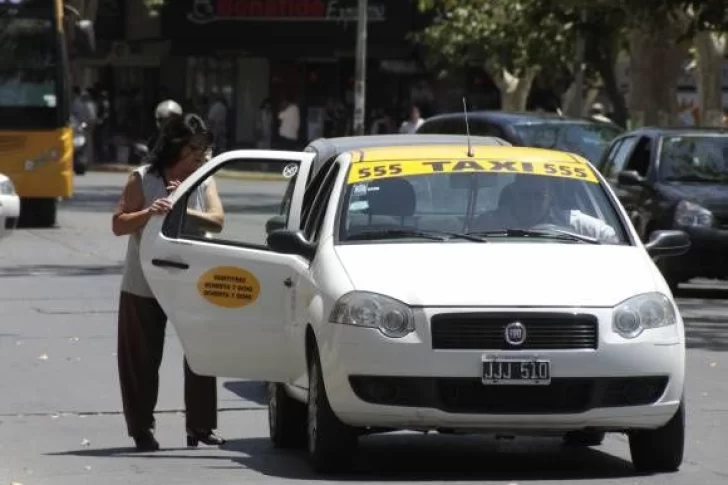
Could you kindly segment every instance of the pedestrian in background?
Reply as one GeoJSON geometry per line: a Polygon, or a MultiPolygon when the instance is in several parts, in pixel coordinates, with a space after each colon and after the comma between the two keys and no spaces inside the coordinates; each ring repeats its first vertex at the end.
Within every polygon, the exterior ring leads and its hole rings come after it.
{"type": "MultiPolygon", "coordinates": [[[[160,138],[149,157],[149,163],[138,168],[130,175],[112,219],[112,229],[116,236],[129,235],[120,296],[118,319],[118,368],[124,412],[128,433],[134,440],[138,451],[154,451],[159,449],[159,444],[154,435],[155,424],[154,411],[157,401],[159,384],[159,370],[162,358],[167,317],[151,290],[142,271],[139,250],[142,231],[152,216],[164,214],[172,209],[167,195],[197,169],[205,160],[212,138],[204,122],[199,116],[190,114],[183,116],[171,116],[162,127],[160,138]]],[[[211,445],[222,445],[225,441],[213,431],[217,428],[216,378],[196,375],[190,368],[185,357],[184,365],[187,444],[194,447],[200,442],[211,445]]],[[[218,232],[222,229],[224,214],[214,181],[211,177],[190,195],[187,214],[207,231],[218,232]]]]}
{"type": "Polygon", "coordinates": [[[425,122],[421,117],[421,113],[419,107],[415,105],[411,105],[409,112],[409,118],[401,124],[399,132],[402,134],[412,134],[416,133],[417,129],[425,122]]]}
{"type": "Polygon", "coordinates": [[[291,95],[285,95],[282,109],[278,114],[279,123],[278,140],[278,149],[294,151],[299,150],[298,143],[300,124],[300,112],[298,106],[291,95]]]}
{"type": "Polygon", "coordinates": [[[157,129],[153,136],[149,140],[147,144],[150,152],[154,149],[158,139],[160,138],[162,126],[172,117],[175,116],[181,117],[183,114],[183,110],[180,104],[171,99],[167,99],[158,104],[155,109],[155,124],[157,129]]]}
{"type": "Polygon", "coordinates": [[[272,141],[273,117],[272,104],[270,98],[266,97],[259,107],[258,114],[256,118],[256,125],[255,129],[257,142],[256,147],[260,149],[270,149],[272,141]]]}

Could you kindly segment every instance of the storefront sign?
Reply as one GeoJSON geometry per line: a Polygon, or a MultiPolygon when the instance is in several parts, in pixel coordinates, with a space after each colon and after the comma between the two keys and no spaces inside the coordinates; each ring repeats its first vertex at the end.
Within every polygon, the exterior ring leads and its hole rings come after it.
{"type": "MultiPolygon", "coordinates": [[[[223,21],[239,20],[246,21],[301,21],[352,22],[357,20],[358,9],[356,1],[348,0],[194,0],[191,10],[186,14],[189,21],[200,24],[223,21]]],[[[368,5],[368,22],[382,22],[386,20],[386,7],[384,2],[379,2],[368,5]]]]}

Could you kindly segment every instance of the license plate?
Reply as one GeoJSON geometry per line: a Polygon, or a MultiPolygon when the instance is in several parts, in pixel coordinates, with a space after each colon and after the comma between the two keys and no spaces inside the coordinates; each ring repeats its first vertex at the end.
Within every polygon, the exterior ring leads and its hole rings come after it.
{"type": "Polygon", "coordinates": [[[483,357],[482,380],[483,384],[488,385],[549,385],[551,380],[550,365],[550,361],[536,358],[499,358],[483,357]]]}

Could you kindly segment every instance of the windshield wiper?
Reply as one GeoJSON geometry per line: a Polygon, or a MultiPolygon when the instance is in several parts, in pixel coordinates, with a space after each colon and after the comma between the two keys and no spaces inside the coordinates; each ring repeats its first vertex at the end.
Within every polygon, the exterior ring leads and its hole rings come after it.
{"type": "Polygon", "coordinates": [[[503,230],[483,231],[474,231],[466,233],[469,235],[485,237],[528,237],[547,238],[561,240],[582,242],[592,244],[601,244],[600,241],[594,238],[567,231],[556,229],[533,230],[513,229],[501,229],[503,230]]]}
{"type": "Polygon", "coordinates": [[[406,229],[388,229],[386,230],[378,230],[366,231],[354,234],[348,237],[349,240],[359,240],[404,238],[408,237],[421,238],[440,241],[446,241],[452,239],[463,239],[476,242],[488,242],[484,238],[474,234],[470,234],[432,230],[406,229]]]}

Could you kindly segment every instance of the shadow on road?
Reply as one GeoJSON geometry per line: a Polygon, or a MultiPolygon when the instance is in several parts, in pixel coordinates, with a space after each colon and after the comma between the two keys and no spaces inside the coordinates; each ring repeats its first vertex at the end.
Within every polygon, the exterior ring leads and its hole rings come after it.
{"type": "Polygon", "coordinates": [[[690,349],[698,349],[714,351],[728,351],[728,319],[725,317],[718,317],[702,316],[697,318],[684,317],[686,332],[686,346],[690,349]]]}
{"type": "Polygon", "coordinates": [[[123,265],[117,264],[112,265],[20,265],[9,267],[0,267],[0,277],[16,277],[39,276],[54,276],[58,277],[79,276],[119,275],[123,273],[123,265]]]}
{"type": "Polygon", "coordinates": [[[121,194],[122,187],[113,185],[103,186],[85,186],[78,189],[70,199],[62,201],[60,208],[67,211],[84,212],[112,212],[121,194]]]}
{"type": "Polygon", "coordinates": [[[720,288],[709,288],[698,286],[688,286],[686,287],[680,287],[677,292],[675,292],[674,297],[680,299],[694,299],[717,300],[724,300],[728,299],[728,288],[724,289],[720,288]]]}
{"type": "Polygon", "coordinates": [[[227,381],[222,384],[224,388],[245,400],[261,405],[268,405],[267,392],[267,385],[265,382],[255,381],[227,381]]]}
{"type": "Polygon", "coordinates": [[[213,456],[206,452],[202,457],[178,453],[184,449],[163,449],[158,453],[138,454],[129,449],[120,448],[92,450],[87,449],[53,454],[92,457],[140,457],[159,460],[181,460],[219,461],[220,465],[207,466],[214,469],[229,469],[232,474],[239,467],[256,471],[264,475],[284,479],[405,482],[414,481],[481,481],[498,480],[519,481],[542,480],[586,480],[626,478],[637,475],[630,462],[595,449],[574,449],[560,446],[560,442],[552,439],[531,439],[506,443],[480,437],[450,437],[439,435],[427,436],[408,434],[362,438],[358,455],[350,473],[333,476],[318,476],[310,469],[302,452],[287,452],[273,449],[268,438],[253,438],[234,440],[223,446],[226,455],[213,456]]]}

